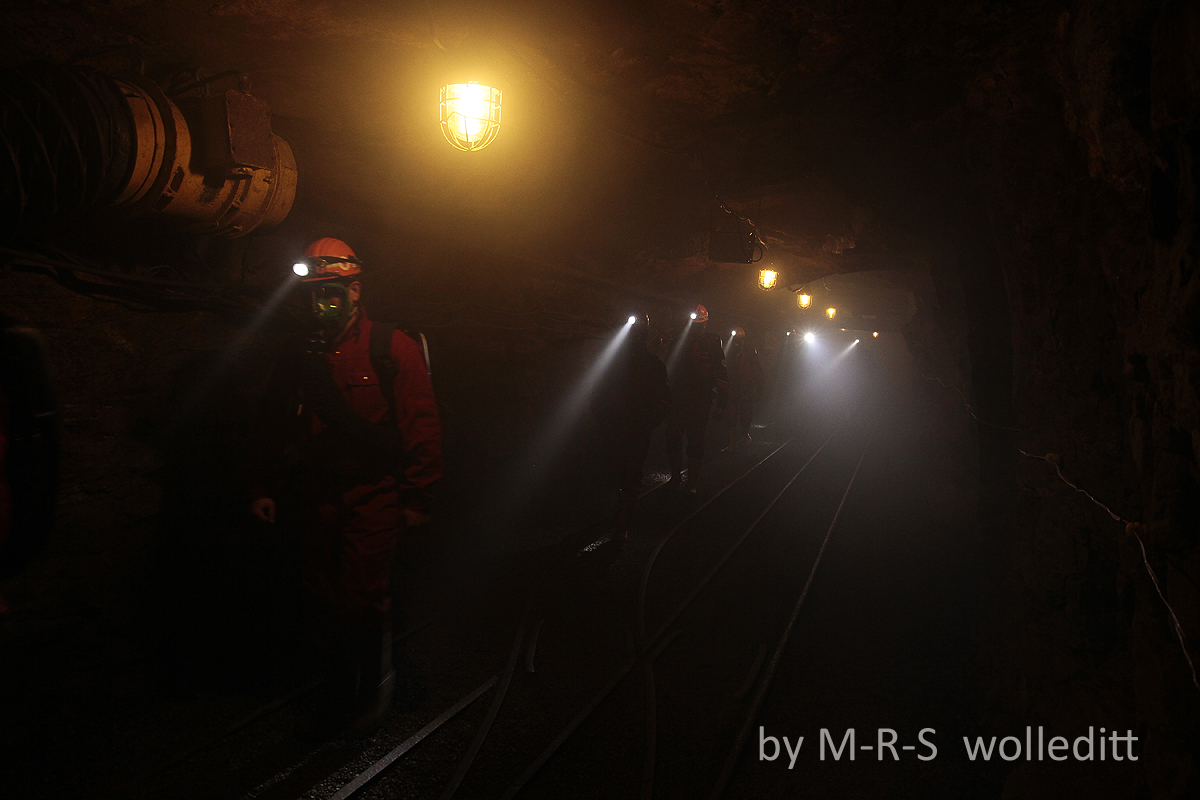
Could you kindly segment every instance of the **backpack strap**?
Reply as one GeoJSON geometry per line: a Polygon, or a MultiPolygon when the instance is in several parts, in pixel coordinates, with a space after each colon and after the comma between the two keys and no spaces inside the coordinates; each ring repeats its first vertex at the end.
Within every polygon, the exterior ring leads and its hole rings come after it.
{"type": "Polygon", "coordinates": [[[421,347],[427,371],[431,376],[429,347],[427,340],[423,333],[400,329],[396,323],[373,322],[369,345],[369,355],[372,366],[380,380],[381,391],[388,405],[392,419],[396,420],[396,409],[394,391],[394,380],[400,370],[391,355],[392,333],[398,330],[410,338],[421,347]]]}
{"type": "Polygon", "coordinates": [[[396,324],[375,322],[371,330],[369,345],[369,355],[370,361],[380,381],[380,389],[387,403],[392,420],[397,420],[394,388],[394,381],[398,373],[398,367],[391,355],[391,347],[392,335],[396,329],[396,324]]]}

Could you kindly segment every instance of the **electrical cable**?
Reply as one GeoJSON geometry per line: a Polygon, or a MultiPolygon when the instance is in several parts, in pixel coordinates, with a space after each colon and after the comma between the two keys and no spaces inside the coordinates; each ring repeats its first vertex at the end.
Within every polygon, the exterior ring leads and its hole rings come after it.
{"type": "Polygon", "coordinates": [[[34,265],[85,273],[112,280],[131,282],[185,291],[208,293],[215,291],[232,291],[247,295],[258,295],[242,284],[215,285],[202,285],[180,281],[170,281],[93,267],[73,259],[69,261],[64,258],[54,258],[35,253],[0,246],[0,255],[13,262],[23,261],[34,265]]]}
{"type": "Polygon", "coordinates": [[[171,87],[165,93],[172,97],[178,97],[189,91],[206,86],[218,80],[229,77],[238,77],[239,90],[245,91],[248,87],[248,74],[237,70],[226,70],[205,78],[199,78],[193,82],[180,87],[171,87]]]}
{"type": "MultiPolygon", "coordinates": [[[[188,310],[204,310],[233,318],[248,318],[262,313],[266,295],[260,288],[244,284],[201,284],[165,280],[121,272],[85,264],[69,254],[61,253],[59,258],[0,246],[0,262],[8,267],[46,275],[64,287],[83,296],[115,303],[128,310],[145,313],[150,312],[188,310]],[[111,283],[83,279],[81,275],[95,276],[111,283]]],[[[270,323],[286,327],[299,324],[295,316],[287,307],[273,307],[269,316],[270,323]]]]}
{"type": "MultiPolygon", "coordinates": [[[[1065,476],[1060,466],[1061,458],[1056,452],[1038,456],[1017,447],[1017,452],[1024,457],[1044,461],[1054,467],[1057,476],[1075,492],[1082,494],[1107,513],[1114,521],[1124,524],[1126,532],[1135,537],[1138,543],[1144,566],[1159,597],[1169,614],[1173,629],[1190,672],[1191,680],[1196,689],[1200,692],[1200,681],[1191,655],[1187,645],[1187,638],[1175,611],[1162,590],[1156,573],[1150,563],[1141,534],[1146,529],[1144,523],[1133,522],[1116,513],[1108,506],[1097,499],[1090,493],[1077,485],[1065,476]]],[[[936,378],[922,376],[947,388],[954,389],[959,395],[971,416],[979,422],[1002,430],[1023,432],[1019,429],[997,425],[981,419],[976,415],[960,389],[956,386],[951,386],[936,378]]]]}
{"type": "MultiPolygon", "coordinates": [[[[1020,433],[1025,432],[1021,429],[1012,427],[998,425],[982,419],[977,416],[973,408],[960,388],[956,385],[947,384],[939,379],[922,375],[924,379],[937,383],[945,388],[951,389],[957,392],[971,417],[981,424],[1001,430],[1020,433]]],[[[827,284],[824,289],[828,290],[827,284]]]]}

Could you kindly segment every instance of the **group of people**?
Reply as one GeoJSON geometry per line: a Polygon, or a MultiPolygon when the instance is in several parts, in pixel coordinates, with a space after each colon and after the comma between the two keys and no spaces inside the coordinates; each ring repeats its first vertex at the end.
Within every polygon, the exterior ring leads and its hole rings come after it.
{"type": "Polygon", "coordinates": [[[670,377],[663,361],[647,349],[649,322],[645,316],[635,317],[623,348],[594,398],[591,409],[599,427],[609,484],[617,486],[616,536],[626,537],[634,504],[641,487],[642,473],[653,430],[666,419],[665,438],[671,473],[667,488],[696,493],[704,464],[709,418],[725,425],[728,450],[748,441],[753,404],[762,391],[762,371],[755,351],[747,345],[745,331],[738,327],[731,335],[727,353],[718,335],[708,330],[709,315],[704,305],[697,305],[676,349],[677,354],[670,377]],[[686,442],[686,476],[683,468],[686,442]]]}

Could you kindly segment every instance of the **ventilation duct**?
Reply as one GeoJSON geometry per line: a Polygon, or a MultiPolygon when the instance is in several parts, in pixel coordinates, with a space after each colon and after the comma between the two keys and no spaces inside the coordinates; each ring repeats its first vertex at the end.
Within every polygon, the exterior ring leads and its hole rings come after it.
{"type": "Polygon", "coordinates": [[[292,151],[285,141],[272,133],[268,106],[247,92],[231,89],[212,97],[189,97],[173,102],[155,83],[139,75],[108,76],[91,70],[36,63],[5,72],[0,79],[0,227],[4,242],[42,236],[53,226],[70,223],[79,217],[130,218],[150,214],[191,233],[233,238],[277,225],[288,215],[295,196],[297,173],[292,151]]]}

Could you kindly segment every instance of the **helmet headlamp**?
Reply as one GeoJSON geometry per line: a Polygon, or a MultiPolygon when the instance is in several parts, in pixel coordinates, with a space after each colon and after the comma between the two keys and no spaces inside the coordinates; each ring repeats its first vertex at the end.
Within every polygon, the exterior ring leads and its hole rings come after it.
{"type": "Polygon", "coordinates": [[[363,273],[363,264],[357,258],[349,257],[329,257],[316,256],[306,258],[293,264],[293,272],[306,282],[319,282],[359,276],[363,273]]]}

